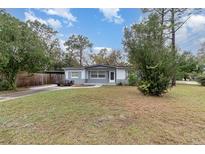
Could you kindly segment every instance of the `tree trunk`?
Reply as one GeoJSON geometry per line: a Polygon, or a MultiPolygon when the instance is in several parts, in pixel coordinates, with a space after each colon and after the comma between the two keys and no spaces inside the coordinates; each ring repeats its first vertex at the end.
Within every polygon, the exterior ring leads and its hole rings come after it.
{"type": "Polygon", "coordinates": [[[161,44],[163,47],[164,43],[164,35],[163,37],[164,33],[164,20],[165,14],[165,10],[166,9],[162,8],[160,13],[161,15],[161,24],[160,22],[161,26],[161,44]]]}
{"type": "Polygon", "coordinates": [[[176,54],[175,39],[175,10],[173,7],[171,10],[171,26],[172,40],[172,51],[174,58],[174,73],[172,79],[172,86],[175,86],[176,84],[176,64],[175,60],[176,54]]]}

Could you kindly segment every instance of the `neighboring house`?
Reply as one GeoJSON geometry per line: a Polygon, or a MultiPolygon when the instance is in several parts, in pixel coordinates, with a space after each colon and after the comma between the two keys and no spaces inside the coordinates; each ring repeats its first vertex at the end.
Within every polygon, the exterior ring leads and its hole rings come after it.
{"type": "Polygon", "coordinates": [[[65,80],[73,80],[75,84],[95,84],[99,83],[104,84],[114,84],[121,83],[125,84],[129,81],[127,81],[128,77],[128,67],[122,66],[118,66],[102,65],[98,64],[100,65],[96,65],[81,67],[70,67],[64,68],[65,74],[65,80]]]}

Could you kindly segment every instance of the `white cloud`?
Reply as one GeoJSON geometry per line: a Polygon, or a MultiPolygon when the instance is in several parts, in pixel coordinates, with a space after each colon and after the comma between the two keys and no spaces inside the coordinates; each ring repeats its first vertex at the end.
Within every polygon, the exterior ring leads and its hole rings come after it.
{"type": "Polygon", "coordinates": [[[93,55],[95,52],[95,54],[99,53],[101,49],[107,49],[108,50],[108,54],[111,53],[112,49],[113,48],[105,47],[94,47],[92,50],[93,55]]]}
{"type": "Polygon", "coordinates": [[[102,12],[106,20],[110,21],[108,22],[113,22],[117,24],[120,24],[124,21],[123,18],[117,13],[121,10],[118,8],[100,8],[100,10],[99,8],[100,12],[102,12]]]}
{"type": "Polygon", "coordinates": [[[55,29],[58,29],[62,27],[62,25],[60,21],[52,18],[49,18],[47,21],[48,24],[55,29]]]}
{"type": "Polygon", "coordinates": [[[205,42],[205,37],[203,37],[199,39],[199,43],[201,44],[201,43],[205,42]]]}
{"type": "Polygon", "coordinates": [[[193,32],[197,32],[203,30],[204,30],[205,24],[205,16],[203,15],[192,15],[188,21],[186,25],[187,27],[192,29],[193,32]]]}
{"type": "Polygon", "coordinates": [[[35,12],[29,11],[28,12],[24,12],[25,17],[25,21],[30,20],[30,21],[34,21],[36,20],[43,24],[48,25],[55,29],[58,29],[62,27],[62,25],[60,21],[56,19],[51,18],[47,19],[43,19],[39,17],[38,17],[33,13],[35,12]]]}
{"type": "Polygon", "coordinates": [[[74,25],[70,22],[69,21],[68,27],[72,27],[74,25]]]}
{"type": "Polygon", "coordinates": [[[44,20],[35,16],[35,14],[31,11],[27,11],[29,12],[24,12],[25,17],[25,21],[30,20],[31,21],[35,21],[36,20],[43,24],[46,24],[47,26],[47,24],[46,20],[44,20]]]}
{"type": "Polygon", "coordinates": [[[187,39],[187,38],[189,34],[187,27],[183,27],[178,31],[177,31],[176,35],[176,39],[178,43],[180,43],[187,39]]]}
{"type": "MultiPolygon", "coordinates": [[[[196,14],[198,15],[192,15],[189,19],[183,26],[182,28],[177,31],[176,36],[176,41],[177,45],[181,46],[188,50],[194,50],[196,51],[199,47],[203,37],[204,37],[205,33],[205,15],[201,14],[196,14]]],[[[186,17],[185,17],[181,19],[184,21],[188,18],[186,17]]]]}
{"type": "Polygon", "coordinates": [[[70,9],[60,8],[54,8],[50,9],[39,9],[48,15],[51,15],[60,17],[65,19],[68,24],[69,27],[72,26],[72,23],[77,21],[77,17],[73,16],[73,15],[70,11],[70,9]]]}

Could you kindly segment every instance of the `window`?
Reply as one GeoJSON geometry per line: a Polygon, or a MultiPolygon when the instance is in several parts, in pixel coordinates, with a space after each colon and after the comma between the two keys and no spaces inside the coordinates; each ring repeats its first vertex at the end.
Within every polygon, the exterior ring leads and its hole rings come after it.
{"type": "Polygon", "coordinates": [[[99,72],[98,73],[98,78],[105,78],[105,71],[101,71],[99,72]]]}
{"type": "Polygon", "coordinates": [[[90,74],[90,78],[93,79],[105,79],[106,77],[106,72],[104,71],[91,71],[90,74]]]}
{"type": "Polygon", "coordinates": [[[79,72],[71,72],[71,78],[79,78],[79,72]]]}
{"type": "Polygon", "coordinates": [[[98,76],[96,71],[91,71],[91,78],[97,78],[98,76]]]}

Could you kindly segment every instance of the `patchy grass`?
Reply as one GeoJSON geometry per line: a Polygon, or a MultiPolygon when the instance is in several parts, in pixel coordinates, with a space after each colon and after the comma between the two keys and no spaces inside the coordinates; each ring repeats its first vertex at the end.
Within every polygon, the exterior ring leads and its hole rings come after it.
{"type": "Polygon", "coordinates": [[[205,144],[205,88],[198,86],[179,85],[173,89],[163,97],[150,97],[144,96],[134,87],[125,87],[109,86],[93,89],[81,89],[44,92],[16,100],[0,103],[0,143],[3,144],[205,144]]]}

